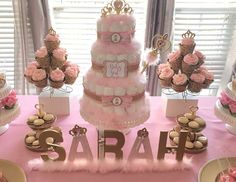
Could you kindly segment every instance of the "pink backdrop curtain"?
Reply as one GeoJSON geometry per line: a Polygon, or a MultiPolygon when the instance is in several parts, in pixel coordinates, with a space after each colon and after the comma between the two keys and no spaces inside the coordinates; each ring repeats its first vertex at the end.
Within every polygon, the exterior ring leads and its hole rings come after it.
{"type": "MultiPolygon", "coordinates": [[[[146,29],[145,42],[145,47],[150,49],[151,45],[151,41],[153,36],[158,33],[158,34],[162,34],[166,33],[171,37],[173,18],[175,1],[173,0],[148,0],[147,19],[146,29]]],[[[156,74],[156,71],[157,65],[150,65],[147,70],[147,84],[146,89],[149,93],[151,96],[160,95],[161,91],[161,88],[158,82],[158,78],[156,74]]],[[[166,56],[168,52],[163,53],[165,54],[160,55],[159,62],[160,63],[165,62],[166,60],[166,56]]]]}

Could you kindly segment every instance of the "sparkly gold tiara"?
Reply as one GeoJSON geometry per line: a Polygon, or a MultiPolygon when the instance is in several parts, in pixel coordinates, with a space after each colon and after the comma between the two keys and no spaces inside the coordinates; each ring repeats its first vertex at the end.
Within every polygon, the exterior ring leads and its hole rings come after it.
{"type": "Polygon", "coordinates": [[[129,5],[129,4],[124,1],[126,0],[112,0],[111,3],[108,3],[107,6],[104,7],[101,11],[102,15],[100,16],[104,17],[110,14],[132,14],[133,10],[129,5]]]}

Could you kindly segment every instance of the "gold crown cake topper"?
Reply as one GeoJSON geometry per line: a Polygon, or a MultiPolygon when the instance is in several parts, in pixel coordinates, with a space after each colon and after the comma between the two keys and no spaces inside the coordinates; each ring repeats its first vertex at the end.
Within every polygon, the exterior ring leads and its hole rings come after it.
{"type": "Polygon", "coordinates": [[[51,26],[48,31],[48,34],[52,35],[56,35],[56,32],[51,26]]]}
{"type": "Polygon", "coordinates": [[[193,34],[189,29],[186,33],[182,34],[182,37],[185,38],[194,38],[195,36],[194,32],[193,34]]]}
{"type": "Polygon", "coordinates": [[[133,9],[129,6],[129,4],[124,1],[126,0],[112,0],[112,2],[107,4],[107,6],[106,6],[101,10],[102,16],[103,17],[104,17],[110,14],[129,14],[133,13],[133,9]]]}

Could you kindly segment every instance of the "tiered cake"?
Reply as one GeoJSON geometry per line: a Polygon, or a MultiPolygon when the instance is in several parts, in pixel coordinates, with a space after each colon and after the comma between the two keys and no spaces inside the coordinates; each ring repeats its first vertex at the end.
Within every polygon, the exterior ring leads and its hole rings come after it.
{"type": "Polygon", "coordinates": [[[135,18],[131,15],[133,10],[128,4],[120,0],[115,0],[102,9],[102,15],[97,24],[97,39],[92,46],[91,54],[92,60],[92,65],[83,79],[84,94],[80,102],[81,106],[80,112],[83,118],[100,129],[105,129],[124,130],[140,124],[146,121],[149,117],[150,112],[148,99],[145,96],[145,78],[140,72],[139,68],[141,52],[141,44],[134,39],[135,27],[135,18]]]}
{"type": "Polygon", "coordinates": [[[225,90],[221,92],[221,95],[217,101],[215,107],[215,112],[216,116],[226,123],[226,127],[231,133],[236,135],[236,82],[235,78],[232,82],[228,83],[226,88],[225,90]]]}
{"type": "Polygon", "coordinates": [[[16,95],[15,91],[6,83],[5,74],[1,73],[0,74],[0,134],[4,132],[8,127],[7,123],[8,124],[9,123],[17,117],[20,112],[20,108],[17,102],[16,95]]]}

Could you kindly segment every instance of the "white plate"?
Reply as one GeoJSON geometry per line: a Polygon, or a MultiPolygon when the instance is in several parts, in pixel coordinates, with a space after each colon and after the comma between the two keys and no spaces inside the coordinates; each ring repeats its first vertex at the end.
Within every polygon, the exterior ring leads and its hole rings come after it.
{"type": "Polygon", "coordinates": [[[236,157],[228,157],[230,158],[223,158],[212,160],[208,162],[200,169],[198,177],[198,182],[215,182],[217,176],[221,171],[225,170],[230,167],[229,165],[229,161],[231,166],[236,166],[236,157]],[[219,164],[220,161],[221,167],[219,164]],[[228,162],[227,160],[228,159],[228,162]]]}
{"type": "Polygon", "coordinates": [[[12,162],[11,161],[3,160],[0,159],[0,169],[3,173],[3,174],[8,181],[9,182],[27,182],[25,174],[23,170],[18,166],[12,162]]]}

